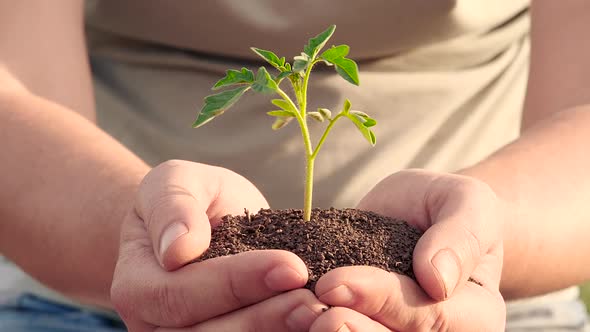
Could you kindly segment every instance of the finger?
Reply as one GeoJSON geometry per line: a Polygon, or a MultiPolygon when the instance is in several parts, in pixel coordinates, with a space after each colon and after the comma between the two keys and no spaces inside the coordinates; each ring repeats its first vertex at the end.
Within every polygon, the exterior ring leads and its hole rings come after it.
{"type": "Polygon", "coordinates": [[[300,258],[290,252],[276,250],[252,251],[230,256],[215,258],[185,266],[173,272],[163,271],[150,253],[151,247],[150,241],[140,234],[145,232],[142,222],[138,219],[128,221],[124,224],[122,232],[122,244],[111,291],[111,300],[126,323],[140,321],[157,326],[185,326],[195,324],[211,318],[264,300],[285,291],[303,287],[307,281],[307,268],[300,258]]]}
{"type": "Polygon", "coordinates": [[[249,331],[270,332],[282,331],[291,332],[307,332],[312,324],[321,314],[327,307],[319,301],[309,290],[303,289],[299,289],[273,297],[263,302],[226,315],[221,316],[193,327],[178,329],[168,329],[164,328],[155,330],[159,332],[195,332],[249,331]]]}
{"type": "MultiPolygon", "coordinates": [[[[451,296],[457,287],[465,283],[485,254],[492,253],[497,257],[500,264],[502,255],[501,234],[498,200],[493,191],[482,182],[463,176],[412,170],[394,174],[377,185],[359,204],[359,208],[366,209],[405,220],[426,232],[418,242],[413,254],[413,269],[419,283],[433,299],[444,300],[451,296]]],[[[494,284],[501,270],[497,270],[497,274],[490,276],[494,284]]]]}
{"type": "Polygon", "coordinates": [[[393,330],[402,331],[502,331],[505,318],[505,307],[501,295],[490,291],[471,282],[457,291],[455,295],[447,301],[439,302],[432,299],[410,278],[372,267],[360,266],[362,267],[344,267],[330,271],[319,280],[316,286],[316,293],[321,302],[334,306],[341,306],[349,308],[365,315],[393,330]]]}
{"type": "Polygon", "coordinates": [[[310,332],[391,332],[392,330],[364,315],[351,309],[342,307],[333,307],[324,313],[314,322],[309,331],[310,332]]]}
{"type": "Polygon", "coordinates": [[[245,208],[254,211],[269,206],[258,190],[248,181],[235,173],[222,168],[183,161],[168,161],[158,166],[147,175],[141,185],[136,204],[136,213],[145,223],[154,247],[154,251],[161,265],[168,270],[174,270],[200,256],[209,247],[211,227],[210,220],[215,227],[225,214],[242,214],[245,208]]]}
{"type": "Polygon", "coordinates": [[[437,179],[439,175],[434,173],[420,170],[405,170],[393,174],[382,180],[363,197],[357,206],[359,209],[372,211],[387,216],[402,219],[424,231],[430,226],[428,212],[425,208],[425,202],[427,190],[433,181],[437,179]]]}
{"type": "Polygon", "coordinates": [[[486,185],[461,176],[440,177],[432,183],[425,203],[429,208],[432,225],[419,240],[414,251],[413,264],[416,277],[420,284],[431,297],[438,300],[444,300],[449,298],[459,285],[465,285],[466,281],[472,276],[476,267],[481,264],[484,257],[495,258],[494,266],[498,268],[491,270],[491,274],[483,276],[486,280],[477,280],[486,283],[488,288],[492,285],[499,287],[502,259],[502,250],[500,222],[498,200],[494,192],[486,185]]]}

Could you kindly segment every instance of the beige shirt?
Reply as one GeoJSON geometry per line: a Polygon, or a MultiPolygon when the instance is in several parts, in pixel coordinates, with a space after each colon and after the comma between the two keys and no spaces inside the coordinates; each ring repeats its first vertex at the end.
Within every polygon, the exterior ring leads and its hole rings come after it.
{"type": "Polygon", "coordinates": [[[360,59],[386,57],[418,47],[472,34],[482,34],[506,22],[528,7],[528,0],[496,0],[492,1],[470,0],[366,0],[362,1],[348,0],[301,0],[297,1],[275,0],[208,0],[194,1],[180,0],[164,4],[156,0],[95,0],[89,7],[89,21],[92,26],[120,35],[170,46],[216,55],[254,58],[249,49],[251,45],[276,51],[285,56],[297,55],[310,35],[321,31],[331,24],[338,25],[338,32],[333,38],[334,43],[348,43],[351,47],[353,57],[360,59]]]}
{"type": "MultiPolygon", "coordinates": [[[[337,111],[347,96],[355,109],[365,111],[377,119],[377,145],[372,149],[351,124],[344,121],[336,125],[316,161],[314,206],[353,206],[380,179],[399,169],[417,167],[443,171],[452,171],[478,161],[517,136],[527,73],[528,27],[527,1],[376,1],[228,1],[182,2],[183,6],[155,6],[155,0],[103,1],[90,8],[92,51],[97,64],[95,81],[100,125],[153,165],[171,157],[224,166],[244,175],[255,183],[267,197],[274,208],[300,207],[302,201],[304,164],[303,145],[295,122],[277,133],[269,129],[272,121],[265,113],[273,108],[268,97],[249,93],[232,109],[202,128],[190,129],[205,96],[211,93],[210,88],[227,68],[256,67],[260,65],[241,58],[251,58],[249,46],[272,49],[282,56],[297,56],[307,40],[334,22],[338,24],[333,43],[346,42],[351,46],[351,55],[359,59],[361,86],[352,86],[328,70],[312,73],[309,102],[311,109],[323,106],[337,111]]],[[[312,123],[312,133],[316,140],[324,127],[312,123]]]]}

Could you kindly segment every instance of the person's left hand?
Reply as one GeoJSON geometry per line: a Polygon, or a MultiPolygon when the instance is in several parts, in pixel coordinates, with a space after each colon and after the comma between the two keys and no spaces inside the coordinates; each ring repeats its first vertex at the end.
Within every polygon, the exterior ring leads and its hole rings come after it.
{"type": "Polygon", "coordinates": [[[505,323],[505,304],[499,290],[503,256],[502,241],[503,215],[501,205],[494,192],[484,183],[469,177],[412,170],[397,173],[380,182],[359,204],[360,209],[375,211],[384,215],[403,219],[425,232],[414,249],[413,268],[419,284],[408,277],[367,266],[345,267],[330,271],[318,281],[315,291],[321,302],[335,306],[319,317],[311,327],[310,332],[345,331],[363,332],[408,331],[503,331],[505,323]],[[483,285],[468,281],[469,276],[483,285]]]}

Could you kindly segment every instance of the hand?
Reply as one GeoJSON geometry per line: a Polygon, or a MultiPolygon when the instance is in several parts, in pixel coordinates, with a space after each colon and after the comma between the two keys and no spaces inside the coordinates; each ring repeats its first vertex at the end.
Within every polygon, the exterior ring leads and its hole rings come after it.
{"type": "Polygon", "coordinates": [[[245,207],[254,212],[268,204],[254,186],[242,177],[225,169],[182,161],[169,161],[155,168],[146,176],[138,191],[136,204],[122,225],[119,256],[114,275],[111,292],[112,302],[131,332],[155,331],[159,327],[184,327],[199,324],[199,331],[244,330],[269,331],[268,323],[283,331],[306,331],[323,307],[310,291],[283,292],[304,286],[307,280],[307,270],[303,262],[294,254],[284,251],[256,251],[189,264],[208,248],[212,227],[216,226],[224,214],[242,214],[245,207]],[[291,311],[296,316],[287,316],[291,311]]]}
{"type": "Polygon", "coordinates": [[[348,267],[336,269],[323,276],[316,285],[316,293],[321,301],[334,307],[317,319],[310,332],[339,331],[504,331],[505,317],[505,305],[499,290],[503,256],[502,237],[503,214],[501,204],[492,190],[484,183],[468,177],[411,170],[397,173],[385,179],[363,198],[358,208],[377,212],[387,216],[404,219],[425,232],[414,249],[413,268],[419,285],[410,278],[371,267],[348,267]],[[468,282],[469,276],[481,283],[468,282]]]}

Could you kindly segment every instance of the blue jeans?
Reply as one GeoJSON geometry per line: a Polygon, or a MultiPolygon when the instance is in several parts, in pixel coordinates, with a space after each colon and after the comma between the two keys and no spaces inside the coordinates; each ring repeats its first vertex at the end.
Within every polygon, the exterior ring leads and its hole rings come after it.
{"type": "MultiPolygon", "coordinates": [[[[126,332],[124,325],[120,320],[76,307],[59,303],[30,294],[21,294],[7,301],[0,301],[0,332],[126,332]]],[[[516,302],[508,305],[507,332],[558,332],[589,331],[584,305],[575,297],[577,293],[571,292],[562,298],[538,304],[522,302],[516,302]]]]}
{"type": "Polygon", "coordinates": [[[0,332],[116,332],[126,332],[124,324],[119,320],[72,306],[58,303],[30,294],[23,294],[6,303],[0,303],[0,332]]]}

